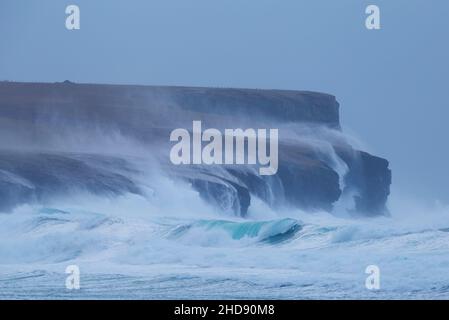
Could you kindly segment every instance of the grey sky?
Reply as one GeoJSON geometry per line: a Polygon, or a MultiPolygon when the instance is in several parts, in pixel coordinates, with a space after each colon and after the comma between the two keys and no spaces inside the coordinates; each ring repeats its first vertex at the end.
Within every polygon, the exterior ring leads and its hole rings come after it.
{"type": "Polygon", "coordinates": [[[340,103],[343,126],[365,142],[369,150],[390,160],[393,173],[393,192],[400,192],[428,201],[438,200],[449,203],[449,142],[449,96],[449,0],[343,0],[339,1],[329,0],[248,0],[236,1],[214,0],[122,0],[112,1],[100,0],[42,1],[2,0],[0,4],[0,80],[55,82],[67,79],[77,82],[266,88],[310,90],[335,94],[340,103]],[[365,9],[368,4],[377,4],[381,10],[382,30],[370,31],[364,27],[365,9]],[[81,8],[81,31],[65,30],[65,6],[76,3],[81,8]]]}

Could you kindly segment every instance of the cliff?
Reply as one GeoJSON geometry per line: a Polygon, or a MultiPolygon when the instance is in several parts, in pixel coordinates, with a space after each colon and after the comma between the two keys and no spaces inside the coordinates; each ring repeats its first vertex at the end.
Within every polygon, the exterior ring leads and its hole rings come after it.
{"type": "Polygon", "coordinates": [[[60,83],[24,83],[2,82],[0,88],[0,211],[7,211],[22,203],[38,203],[79,190],[112,196],[123,193],[145,194],[138,173],[146,170],[132,163],[136,157],[151,157],[163,173],[172,179],[187,183],[205,200],[221,210],[245,216],[254,197],[259,198],[271,207],[292,207],[310,211],[321,210],[332,211],[336,203],[345,199],[353,202],[351,212],[367,215],[384,214],[391,178],[387,160],[356,150],[348,144],[340,128],[338,104],[334,96],[319,93],[295,91],[111,85],[60,83]],[[220,128],[279,128],[280,135],[279,158],[279,170],[275,176],[259,176],[250,167],[243,169],[232,166],[200,166],[178,167],[168,162],[169,132],[175,128],[189,128],[193,120],[201,120],[207,127],[220,128]]]}

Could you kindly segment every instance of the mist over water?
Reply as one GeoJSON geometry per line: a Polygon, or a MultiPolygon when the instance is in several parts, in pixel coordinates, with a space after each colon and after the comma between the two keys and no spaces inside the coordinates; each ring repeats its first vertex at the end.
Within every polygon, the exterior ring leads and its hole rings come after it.
{"type": "MultiPolygon", "coordinates": [[[[0,215],[0,297],[129,298],[356,298],[448,298],[449,280],[446,275],[449,264],[449,209],[444,207],[423,207],[410,199],[391,196],[389,203],[390,215],[374,218],[354,217],[352,200],[343,198],[335,206],[333,212],[304,212],[282,203],[272,207],[267,199],[252,198],[246,218],[242,218],[204,201],[188,182],[173,178],[158,159],[166,150],[161,146],[147,144],[117,131],[98,128],[62,131],[39,144],[34,142],[28,146],[23,142],[2,144],[2,153],[15,148],[35,161],[50,154],[77,161],[77,170],[83,164],[92,169],[97,183],[84,190],[78,180],[92,177],[88,169],[72,174],[64,168],[47,167],[40,161],[40,172],[54,172],[68,188],[62,192],[44,191],[40,199],[29,199],[0,215]],[[77,264],[81,270],[81,291],[71,292],[65,289],[65,266],[77,264]],[[365,268],[373,263],[381,269],[381,290],[371,291],[365,288],[365,268]]],[[[282,142],[307,145],[340,175],[341,185],[348,170],[333,148],[346,143],[345,135],[335,130],[292,125],[280,128],[281,136],[288,137],[282,142]]],[[[11,172],[1,170],[0,179],[33,191],[33,183],[11,172]]],[[[182,168],[187,176],[218,169],[206,166],[197,172],[182,168]]],[[[230,203],[235,195],[223,193],[222,203],[230,203]]],[[[281,193],[274,179],[271,192],[281,193]]]]}
{"type": "Polygon", "coordinates": [[[381,30],[365,30],[366,5],[355,1],[322,1],[244,2],[178,1],[76,1],[81,10],[81,31],[64,29],[65,6],[53,1],[28,2],[28,10],[21,2],[2,0],[0,14],[0,146],[0,298],[170,299],[283,298],[449,299],[449,214],[447,186],[449,151],[445,147],[448,134],[447,81],[449,73],[447,37],[449,2],[442,0],[414,5],[407,1],[375,1],[380,10],[381,30]],[[205,128],[279,128],[279,169],[277,175],[260,177],[257,166],[173,166],[169,160],[171,131],[175,128],[191,129],[192,121],[201,121],[205,128]],[[68,290],[65,286],[67,265],[78,265],[81,272],[81,290],[68,290]],[[367,265],[379,266],[380,290],[368,290],[365,285],[367,265]],[[136,83],[156,86],[88,85],[82,83],[136,83]],[[299,88],[332,93],[339,97],[308,91],[295,91],[299,88]],[[158,85],[195,85],[203,87],[162,87],[158,85]],[[349,135],[343,124],[351,126],[357,132],[349,135]],[[357,133],[364,137],[363,141],[353,138],[357,133]],[[37,81],[41,83],[22,83],[13,81],[37,81]],[[227,89],[233,87],[262,89],[227,89]]]}

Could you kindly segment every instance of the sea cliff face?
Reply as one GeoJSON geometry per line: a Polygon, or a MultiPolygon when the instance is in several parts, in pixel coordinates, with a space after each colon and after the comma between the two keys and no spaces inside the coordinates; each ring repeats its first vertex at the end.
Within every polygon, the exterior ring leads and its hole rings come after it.
{"type": "MultiPolygon", "coordinates": [[[[359,150],[349,144],[340,127],[338,104],[334,96],[313,92],[269,90],[77,84],[68,82],[51,84],[1,82],[0,88],[0,212],[7,212],[22,204],[35,204],[51,202],[56,197],[63,197],[82,192],[111,197],[126,193],[148,196],[146,173],[156,171],[174,181],[187,185],[205,201],[221,211],[245,217],[253,201],[257,198],[272,208],[289,207],[310,211],[335,211],[343,203],[350,213],[362,215],[385,215],[391,179],[388,161],[359,150]],[[190,128],[194,120],[202,121],[206,128],[279,128],[279,168],[274,176],[261,176],[250,166],[195,165],[177,166],[169,162],[170,132],[176,128],[190,128]]],[[[157,185],[150,188],[157,191],[157,185]]]]}

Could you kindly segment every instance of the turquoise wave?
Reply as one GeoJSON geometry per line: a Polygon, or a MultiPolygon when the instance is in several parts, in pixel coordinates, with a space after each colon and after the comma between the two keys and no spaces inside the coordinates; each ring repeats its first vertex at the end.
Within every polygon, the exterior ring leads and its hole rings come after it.
{"type": "Polygon", "coordinates": [[[203,232],[225,232],[234,240],[240,240],[246,238],[253,239],[258,242],[262,242],[270,244],[277,244],[291,239],[296,233],[302,229],[302,223],[297,220],[289,218],[267,221],[261,221],[239,222],[223,220],[200,220],[193,223],[176,227],[172,232],[170,236],[173,237],[181,237],[187,234],[193,230],[197,230],[199,229],[203,232]]]}

